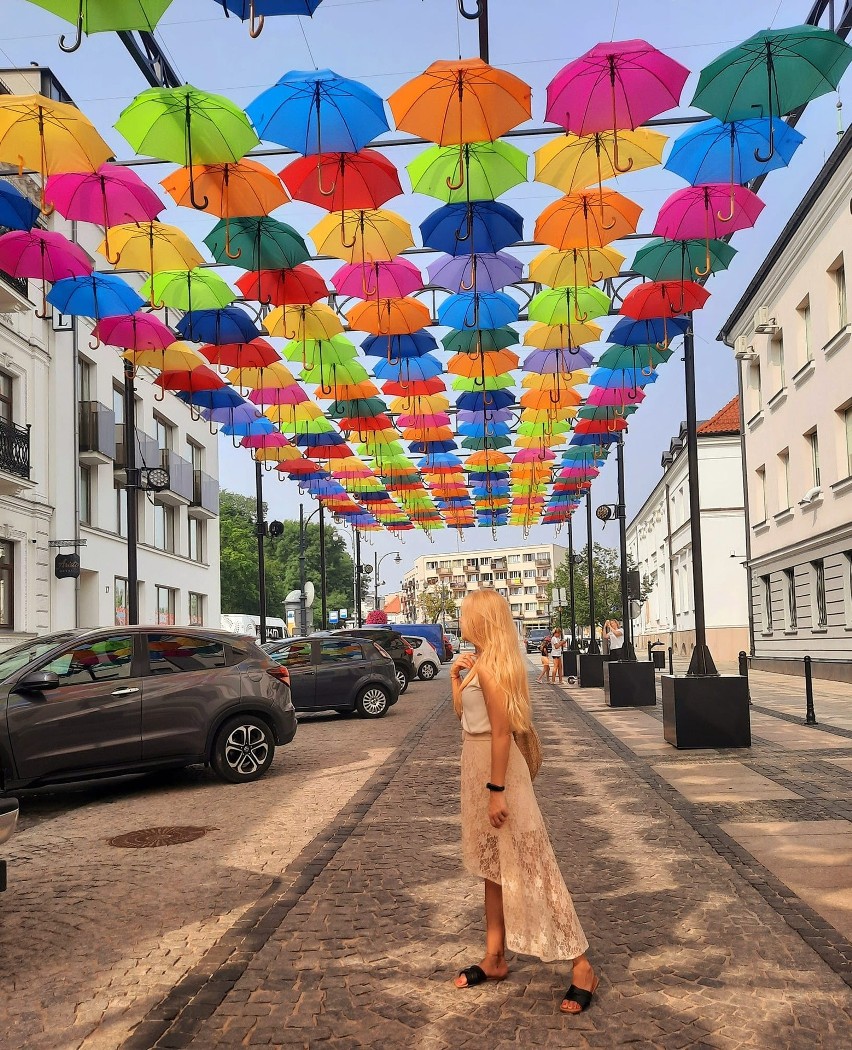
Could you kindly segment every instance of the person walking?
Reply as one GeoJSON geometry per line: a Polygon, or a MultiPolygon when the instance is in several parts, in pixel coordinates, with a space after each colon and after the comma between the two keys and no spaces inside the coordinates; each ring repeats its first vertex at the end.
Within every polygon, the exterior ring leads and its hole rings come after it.
{"type": "Polygon", "coordinates": [[[552,667],[551,676],[553,684],[557,682],[562,683],[563,677],[563,657],[565,649],[565,640],[561,627],[557,627],[553,629],[551,636],[551,655],[552,667]]]}
{"type": "Polygon", "coordinates": [[[537,680],[537,684],[543,681],[549,681],[550,668],[549,653],[549,643],[547,638],[543,638],[540,648],[542,670],[537,680]]]}
{"type": "Polygon", "coordinates": [[[484,880],[486,935],[485,955],[480,963],[461,970],[454,984],[461,990],[489,981],[502,981],[509,975],[506,950],[536,956],[543,961],[571,960],[573,979],[559,1006],[563,1013],[579,1013],[590,1006],[599,980],[586,955],[588,943],[559,869],[533,790],[528,766],[513,736],[532,727],[528,681],[508,602],[493,589],[468,593],[461,607],[462,635],[472,643],[475,652],[459,655],[451,669],[453,704],[463,730],[461,765],[461,818],[463,863],[468,872],[484,880]]]}

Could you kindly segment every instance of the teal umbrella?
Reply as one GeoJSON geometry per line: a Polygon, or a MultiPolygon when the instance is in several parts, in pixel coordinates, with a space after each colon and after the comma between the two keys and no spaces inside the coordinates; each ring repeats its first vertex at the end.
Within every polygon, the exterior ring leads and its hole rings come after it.
{"type": "Polygon", "coordinates": [[[670,240],[661,238],[650,241],[637,252],[632,265],[632,269],[653,281],[676,281],[693,280],[693,274],[699,270],[703,271],[708,261],[711,273],[727,269],[736,254],[736,250],[728,243],[719,239],[703,240],[670,240]]]}

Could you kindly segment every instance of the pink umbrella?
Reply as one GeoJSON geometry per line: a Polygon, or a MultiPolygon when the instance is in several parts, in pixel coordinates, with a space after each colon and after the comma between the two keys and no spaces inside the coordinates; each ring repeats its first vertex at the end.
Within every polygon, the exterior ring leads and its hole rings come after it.
{"type": "Polygon", "coordinates": [[[615,387],[611,388],[593,388],[587,399],[587,404],[598,406],[621,406],[630,404],[637,405],[643,401],[645,396],[643,390],[636,388],[615,387]]]}
{"type": "Polygon", "coordinates": [[[408,415],[401,415],[397,418],[396,423],[397,427],[402,428],[415,427],[413,428],[446,426],[450,424],[450,417],[445,413],[436,413],[434,414],[408,415]]]}
{"type": "Polygon", "coordinates": [[[55,174],[47,179],[45,196],[65,218],[95,223],[105,228],[105,251],[108,261],[113,262],[109,257],[109,227],[132,221],[152,221],[165,209],[157,194],[132,170],[107,161],[96,172],[55,174]]]}
{"type": "Polygon", "coordinates": [[[601,472],[597,469],[592,467],[585,468],[575,467],[564,467],[559,471],[558,480],[588,480],[597,476],[601,472]]]}
{"type": "Polygon", "coordinates": [[[292,443],[284,434],[278,431],[272,431],[272,432],[249,435],[243,437],[240,443],[241,447],[260,449],[289,447],[292,443]]]}
{"type": "Polygon", "coordinates": [[[120,315],[103,318],[96,324],[93,334],[104,344],[134,350],[164,350],[176,341],[176,336],[168,327],[153,314],[138,312],[131,315],[120,315]]]}
{"type": "Polygon", "coordinates": [[[600,43],[562,69],[548,85],[546,118],[579,136],[610,130],[614,132],[613,161],[616,171],[628,171],[632,166],[632,160],[623,168],[619,166],[617,129],[634,129],[651,117],[677,106],[689,70],[641,39],[600,43]]]}
{"type": "Polygon", "coordinates": [[[252,390],[247,397],[253,404],[272,405],[294,405],[306,402],[310,399],[303,389],[297,384],[292,384],[282,387],[263,387],[252,390]]]}
{"type": "Polygon", "coordinates": [[[41,281],[43,298],[42,311],[36,315],[43,319],[47,316],[46,283],[72,277],[90,275],[93,270],[92,261],[82,249],[61,234],[37,229],[9,232],[0,237],[0,268],[13,277],[37,279],[41,281]]]}
{"type": "Polygon", "coordinates": [[[418,268],[404,258],[397,257],[393,260],[350,264],[346,264],[337,271],[332,278],[332,282],[338,293],[359,298],[402,298],[423,287],[422,276],[418,268]]]}
{"type": "Polygon", "coordinates": [[[541,461],[551,461],[556,459],[556,453],[549,449],[539,448],[541,449],[527,448],[518,451],[514,456],[512,462],[519,463],[541,461]]]}
{"type": "Polygon", "coordinates": [[[753,226],[764,206],[762,200],[746,187],[727,183],[714,183],[689,187],[676,191],[661,206],[653,234],[672,240],[705,239],[707,254],[705,269],[695,271],[698,276],[707,276],[711,267],[709,241],[753,226]],[[726,216],[723,210],[729,210],[726,216]]]}

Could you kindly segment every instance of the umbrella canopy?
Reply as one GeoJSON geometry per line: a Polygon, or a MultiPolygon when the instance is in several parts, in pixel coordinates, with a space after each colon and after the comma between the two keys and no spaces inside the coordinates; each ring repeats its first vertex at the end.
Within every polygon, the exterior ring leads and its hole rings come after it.
{"type": "Polygon", "coordinates": [[[516,330],[509,327],[503,326],[496,329],[471,328],[466,330],[454,331],[443,337],[441,341],[447,351],[454,352],[476,352],[503,349],[519,343],[520,338],[516,330]]]}
{"type": "Polygon", "coordinates": [[[572,350],[586,343],[599,340],[602,335],[602,329],[592,322],[583,323],[575,322],[550,326],[539,323],[533,324],[524,335],[524,344],[544,350],[554,350],[561,349],[572,350]]]}
{"type": "Polygon", "coordinates": [[[225,10],[226,16],[230,11],[243,21],[250,21],[249,33],[252,38],[257,38],[263,30],[265,17],[270,16],[306,15],[311,16],[323,0],[216,0],[225,10]]]}
{"type": "Polygon", "coordinates": [[[191,341],[215,344],[222,344],[248,342],[259,336],[261,332],[246,312],[238,307],[226,307],[219,309],[196,309],[186,314],[177,322],[176,329],[183,338],[191,341]]]}
{"type": "Polygon", "coordinates": [[[704,306],[710,294],[704,287],[692,281],[676,281],[672,282],[648,282],[634,288],[624,297],[620,310],[623,315],[638,320],[663,317],[668,318],[699,309],[704,306]]]}
{"type": "Polygon", "coordinates": [[[83,316],[97,319],[110,316],[132,314],[144,305],[144,300],[116,274],[92,274],[76,276],[58,281],[47,295],[47,301],[61,313],[71,316],[83,316]]]}
{"type": "Polygon", "coordinates": [[[418,357],[437,349],[437,343],[429,331],[422,329],[411,333],[388,336],[372,335],[364,339],[361,345],[362,352],[367,356],[384,357],[393,360],[410,357],[418,357]]]}
{"type": "Polygon", "coordinates": [[[175,341],[175,333],[154,315],[149,313],[133,313],[102,318],[95,326],[93,333],[95,337],[105,344],[128,349],[163,350],[175,341]]]}
{"type": "Polygon", "coordinates": [[[157,273],[148,278],[142,286],[141,293],[156,303],[187,311],[214,310],[228,305],[236,298],[235,294],[218,274],[209,270],[197,268],[188,271],[180,270],[168,270],[157,273]]]}
{"type": "Polygon", "coordinates": [[[553,248],[546,248],[529,263],[529,274],[530,280],[555,288],[571,286],[580,287],[592,285],[603,279],[617,276],[626,257],[612,248],[601,247],[591,247],[585,251],[575,248],[560,252],[553,248]]]}
{"type": "Polygon", "coordinates": [[[707,120],[686,131],[675,140],[664,166],[693,185],[728,181],[732,184],[744,184],[770,171],[787,165],[804,138],[802,134],[778,117],[745,119],[725,123],[715,118],[707,120]],[[770,149],[770,137],[774,142],[774,149],[770,149]],[[767,156],[767,160],[758,160],[762,156],[767,156]]]}
{"type": "Polygon", "coordinates": [[[293,161],[279,173],[294,199],[301,200],[331,212],[347,210],[378,209],[389,200],[404,193],[394,164],[375,150],[364,149],[356,153],[338,152],[304,157],[293,161]]]}
{"type": "Polygon", "coordinates": [[[192,393],[200,391],[213,390],[225,386],[224,381],[214,372],[202,364],[190,369],[165,370],[152,382],[163,390],[182,391],[192,393]]]}
{"type": "Polygon", "coordinates": [[[411,298],[389,299],[359,303],[347,312],[347,320],[352,328],[368,332],[374,335],[393,335],[412,334],[431,324],[431,316],[427,307],[419,301],[411,298]]]}
{"type": "Polygon", "coordinates": [[[593,355],[588,351],[582,348],[572,348],[574,349],[535,350],[525,358],[522,366],[524,371],[541,374],[558,372],[569,375],[576,374],[575,382],[584,382],[584,373],[576,371],[592,365],[593,355]]]}
{"type": "Polygon", "coordinates": [[[447,363],[447,371],[452,374],[469,378],[485,376],[496,376],[511,372],[519,366],[519,360],[516,354],[507,350],[501,350],[478,355],[458,354],[451,357],[447,363]]]}
{"type": "Polygon", "coordinates": [[[684,318],[633,320],[623,316],[615,325],[608,335],[609,343],[622,346],[645,345],[651,344],[664,350],[672,338],[685,333],[689,325],[688,319],[684,318]]]}
{"type": "Polygon", "coordinates": [[[620,164],[628,166],[631,171],[661,164],[663,151],[668,140],[666,136],[650,130],[641,128],[634,131],[603,131],[584,136],[569,135],[551,140],[535,151],[535,180],[555,187],[565,194],[596,185],[600,188],[603,181],[617,175],[616,154],[620,159],[620,164]]]}
{"type": "Polygon", "coordinates": [[[0,182],[0,225],[9,230],[30,230],[37,221],[39,214],[39,208],[10,183],[4,180],[0,182]]]}
{"type": "Polygon", "coordinates": [[[90,274],[93,268],[90,258],[79,246],[58,233],[36,229],[14,230],[0,236],[0,268],[13,277],[24,277],[53,282],[67,278],[90,274]]]}
{"type": "Polygon", "coordinates": [[[423,281],[419,269],[405,258],[397,258],[387,261],[377,261],[370,263],[346,264],[335,273],[331,280],[339,294],[360,298],[402,298],[423,287],[423,281]]]}
{"type": "MultiPolygon", "coordinates": [[[[343,325],[336,313],[324,303],[317,303],[312,305],[296,304],[276,308],[266,316],[264,323],[270,335],[284,338],[291,341],[326,340],[343,333],[343,325]]],[[[346,340],[345,344],[350,348],[352,344],[346,340]]],[[[299,346],[298,354],[304,351],[299,346]]],[[[293,353],[298,351],[294,348],[293,353]]]]}
{"type": "Polygon", "coordinates": [[[673,193],[662,205],[653,231],[655,235],[672,240],[686,240],[704,238],[705,242],[753,226],[765,204],[755,193],[744,187],[717,183],[684,188],[673,193]]]}
{"type": "Polygon", "coordinates": [[[499,202],[487,201],[474,201],[463,204],[448,204],[436,210],[423,221],[420,226],[424,246],[455,256],[476,253],[496,253],[523,238],[523,218],[517,211],[499,202]]]}
{"type": "Polygon", "coordinates": [[[62,51],[71,52],[79,48],[84,34],[133,30],[152,32],[173,0],[111,0],[99,2],[94,0],[31,0],[37,5],[61,17],[76,27],[76,37],[68,44],[64,35],[60,37],[59,46],[62,51]]]}
{"type": "Polygon", "coordinates": [[[478,254],[441,257],[427,267],[430,283],[454,291],[495,292],[522,279],[523,265],[519,260],[504,252],[491,254],[478,254]]]}
{"type": "Polygon", "coordinates": [[[453,61],[436,61],[422,74],[407,82],[390,96],[389,103],[398,129],[443,145],[495,140],[531,117],[531,92],[529,86],[510,73],[492,67],[479,58],[453,61]]]}
{"type": "Polygon", "coordinates": [[[177,396],[186,403],[192,405],[210,410],[233,410],[245,403],[241,396],[229,386],[223,384],[210,389],[201,389],[195,388],[187,390],[178,390],[177,396]]]}
{"type": "Polygon", "coordinates": [[[111,264],[152,274],[164,270],[187,270],[203,265],[204,259],[184,232],[177,227],[152,220],[127,223],[112,227],[109,232],[109,240],[103,240],[97,249],[111,264]]]}
{"type": "Polygon", "coordinates": [[[528,315],[530,320],[550,325],[559,324],[567,325],[570,320],[584,323],[590,318],[596,318],[608,314],[611,302],[605,294],[595,287],[568,288],[549,289],[539,293],[529,302],[528,315]]]}
{"type": "Polygon", "coordinates": [[[121,356],[125,359],[132,362],[135,367],[146,367],[153,368],[163,371],[190,371],[207,364],[205,358],[186,343],[174,342],[165,348],[143,349],[128,349],[121,356]]]}
{"type": "Polygon", "coordinates": [[[192,207],[193,185],[197,196],[207,197],[207,204],[203,210],[221,218],[268,215],[290,199],[279,178],[263,164],[245,158],[234,162],[212,163],[179,168],[159,183],[179,206],[192,207]]]}
{"type": "Polygon", "coordinates": [[[658,365],[669,360],[673,351],[666,349],[660,349],[653,345],[636,345],[627,347],[615,346],[610,346],[597,362],[600,367],[608,369],[627,368],[635,370],[640,369],[648,375],[658,365]]]}
{"type": "MultiPolygon", "coordinates": [[[[280,360],[280,356],[273,346],[265,340],[259,337],[247,342],[240,342],[220,344],[211,344],[201,347],[200,353],[212,364],[226,366],[233,368],[262,368],[280,360]]],[[[294,381],[290,375],[290,382],[294,381]]]]}
{"type": "Polygon", "coordinates": [[[291,268],[253,271],[244,274],[236,281],[236,285],[246,299],[253,299],[265,305],[310,305],[328,296],[328,288],[322,276],[310,266],[300,264],[291,268]]]}
{"type": "Polygon", "coordinates": [[[682,240],[672,241],[661,238],[647,242],[636,254],[631,268],[652,281],[682,281],[691,279],[697,270],[703,272],[708,250],[710,258],[710,273],[727,269],[736,254],[736,250],[728,242],[714,239],[705,244],[704,240],[682,240]]]}
{"type": "Polygon", "coordinates": [[[510,143],[485,141],[446,146],[437,146],[424,150],[407,167],[414,191],[451,203],[465,203],[472,200],[492,200],[527,180],[528,155],[510,143]]]}
{"type": "Polygon", "coordinates": [[[400,361],[393,361],[381,360],[374,366],[374,373],[378,379],[396,380],[403,384],[408,383],[413,380],[428,380],[440,375],[444,370],[443,364],[431,355],[427,354],[417,358],[405,358],[400,361]]]}
{"type": "Polygon", "coordinates": [[[376,261],[391,260],[413,245],[410,226],[402,217],[391,211],[380,209],[363,209],[326,216],[308,232],[319,254],[329,254],[348,263],[371,263],[376,261]]]}
{"type": "Polygon", "coordinates": [[[564,196],[544,209],[536,222],[535,235],[537,239],[562,251],[573,248],[601,247],[636,231],[642,208],[614,190],[580,191],[564,196]]]}
{"type": "Polygon", "coordinates": [[[457,329],[497,329],[518,320],[519,310],[518,304],[510,296],[500,292],[465,292],[450,295],[438,309],[438,324],[457,329]]]}
{"type": "Polygon", "coordinates": [[[310,253],[301,235],[289,225],[267,216],[249,216],[220,221],[203,240],[217,261],[232,264],[242,269],[254,271],[265,270],[286,269],[305,262],[310,258],[310,253]]]}

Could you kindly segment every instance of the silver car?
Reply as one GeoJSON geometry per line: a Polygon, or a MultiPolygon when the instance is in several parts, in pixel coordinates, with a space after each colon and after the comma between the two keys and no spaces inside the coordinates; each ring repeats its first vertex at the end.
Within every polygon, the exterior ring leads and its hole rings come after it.
{"type": "Polygon", "coordinates": [[[416,674],[421,680],[428,681],[433,679],[438,674],[440,667],[440,660],[433,646],[425,639],[413,636],[404,636],[405,640],[413,649],[413,660],[416,674]]]}

